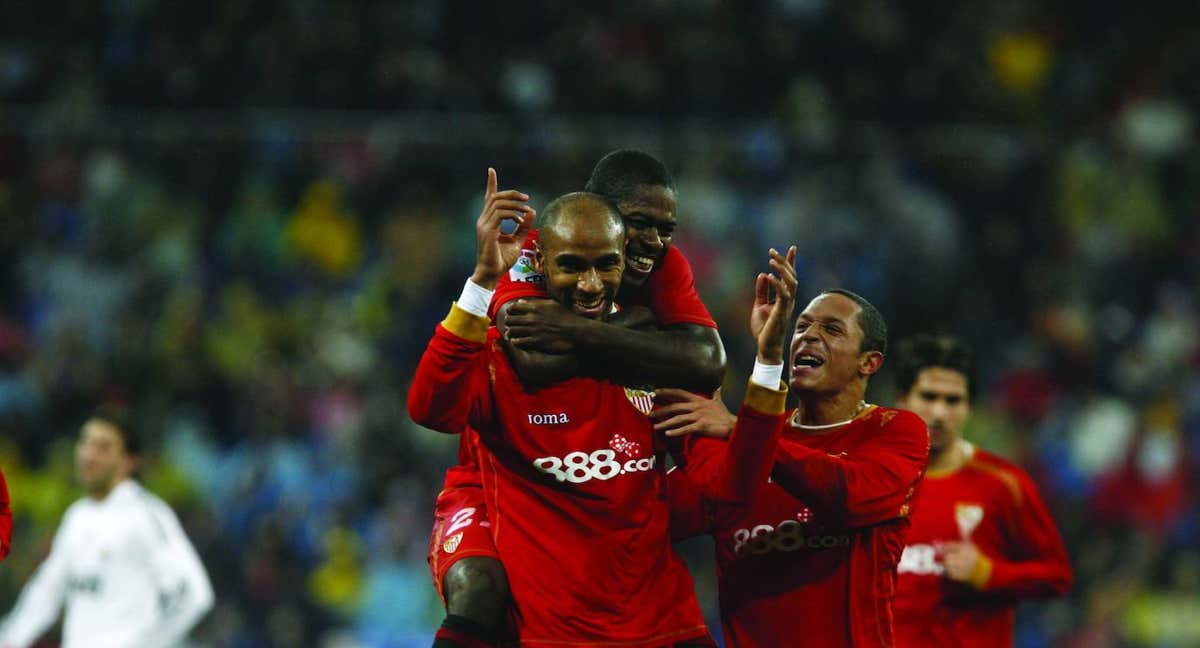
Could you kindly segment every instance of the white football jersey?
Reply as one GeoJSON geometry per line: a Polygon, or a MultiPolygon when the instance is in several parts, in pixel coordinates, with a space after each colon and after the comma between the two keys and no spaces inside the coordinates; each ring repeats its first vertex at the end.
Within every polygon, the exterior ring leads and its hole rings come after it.
{"type": "Polygon", "coordinates": [[[11,645],[24,648],[41,636],[52,624],[65,604],[62,648],[128,648],[174,646],[213,605],[213,592],[205,570],[171,508],[134,480],[124,480],[101,501],[86,497],[73,503],[64,515],[49,556],[25,587],[14,609],[0,627],[0,646],[11,645]]]}

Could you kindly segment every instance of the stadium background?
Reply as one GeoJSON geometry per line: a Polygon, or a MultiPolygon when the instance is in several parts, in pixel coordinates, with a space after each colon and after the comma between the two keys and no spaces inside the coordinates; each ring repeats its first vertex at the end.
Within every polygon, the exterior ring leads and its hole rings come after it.
{"type": "MultiPolygon", "coordinates": [[[[768,245],[799,244],[802,294],[842,285],[868,295],[888,317],[894,337],[930,328],[960,334],[979,351],[980,389],[969,437],[1018,461],[1035,475],[1067,541],[1078,580],[1069,598],[1021,610],[1020,646],[1182,646],[1200,643],[1200,515],[1194,479],[1200,439],[1200,157],[1193,132],[1200,93],[1200,31],[1187,16],[1155,17],[1125,3],[941,2],[901,4],[872,0],[658,1],[587,10],[560,3],[395,2],[366,4],[115,1],[7,4],[0,22],[0,464],[10,479],[17,525],[14,554],[0,568],[0,609],[5,612],[47,548],[63,509],[78,493],[71,476],[71,449],[83,412],[104,399],[129,404],[150,447],[142,478],[177,509],[215,581],[219,603],[194,635],[202,646],[423,646],[442,617],[424,563],[431,505],[456,444],[409,422],[402,401],[424,342],[473,265],[473,227],[488,165],[541,204],[550,196],[580,187],[597,157],[616,146],[637,146],[664,158],[678,180],[681,225],[676,243],[693,262],[699,291],[720,323],[730,359],[726,398],[739,399],[753,349],[745,331],[750,281],[768,245]]],[[[707,540],[686,546],[709,617],[716,616],[707,540]]],[[[873,385],[872,400],[890,402],[887,375],[873,385]]]]}

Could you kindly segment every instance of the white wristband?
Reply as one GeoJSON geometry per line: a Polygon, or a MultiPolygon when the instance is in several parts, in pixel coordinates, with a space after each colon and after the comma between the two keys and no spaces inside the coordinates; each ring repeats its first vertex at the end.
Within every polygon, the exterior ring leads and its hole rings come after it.
{"type": "Polygon", "coordinates": [[[482,317],[486,317],[488,312],[488,308],[495,291],[484,288],[468,279],[465,284],[461,295],[457,302],[457,306],[470,314],[482,317]]]}
{"type": "Polygon", "coordinates": [[[763,364],[756,358],[752,373],[750,380],[756,384],[769,389],[778,390],[782,377],[784,364],[763,364]]]}

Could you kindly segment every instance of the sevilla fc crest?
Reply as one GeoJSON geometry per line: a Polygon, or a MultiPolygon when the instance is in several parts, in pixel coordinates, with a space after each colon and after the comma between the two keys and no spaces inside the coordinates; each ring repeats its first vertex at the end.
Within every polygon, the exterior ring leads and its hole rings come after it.
{"type": "Polygon", "coordinates": [[[981,522],[984,516],[984,511],[981,505],[975,504],[969,504],[957,503],[955,510],[955,517],[962,539],[967,540],[981,522]]]}
{"type": "Polygon", "coordinates": [[[642,390],[625,387],[624,391],[627,398],[634,406],[638,411],[646,415],[650,413],[653,407],[654,393],[642,390]]]}
{"type": "Polygon", "coordinates": [[[447,553],[452,553],[456,551],[460,544],[462,539],[463,533],[459,532],[447,539],[443,544],[443,550],[447,553]]]}

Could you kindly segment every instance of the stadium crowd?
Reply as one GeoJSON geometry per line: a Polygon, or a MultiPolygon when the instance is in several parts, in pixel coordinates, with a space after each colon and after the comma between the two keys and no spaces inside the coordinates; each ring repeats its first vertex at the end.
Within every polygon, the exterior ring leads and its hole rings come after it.
{"type": "MultiPolygon", "coordinates": [[[[216,645],[425,645],[442,613],[424,564],[433,500],[456,444],[409,421],[402,403],[424,343],[473,262],[473,223],[487,165],[539,200],[581,186],[596,158],[616,146],[635,145],[660,154],[677,178],[681,227],[675,241],[693,263],[698,290],[721,326],[730,363],[724,398],[738,403],[754,344],[741,331],[759,251],[796,240],[802,297],[839,284],[868,296],[886,314],[895,337],[930,330],[957,333],[978,351],[980,392],[967,438],[1018,462],[1034,475],[1067,543],[1077,580],[1068,598],[1025,609],[1016,628],[1020,646],[1195,645],[1200,632],[1188,611],[1200,604],[1200,499],[1193,475],[1200,466],[1200,151],[1193,143],[1200,88],[1191,72],[1200,58],[1194,29],[1121,6],[1056,11],[1024,3],[948,3],[935,12],[873,2],[808,2],[660,2],[598,14],[564,3],[487,9],[474,3],[291,4],[220,2],[199,15],[157,2],[26,4],[5,15],[0,48],[0,464],[9,480],[15,524],[12,554],[0,569],[0,612],[6,611],[46,550],[63,509],[78,493],[71,478],[71,448],[81,420],[100,401],[128,404],[149,450],[141,478],[175,508],[209,571],[218,603],[194,637],[216,645]]],[[[688,550],[708,617],[716,618],[710,552],[693,542],[688,550]]],[[[870,400],[890,405],[886,365],[870,400]]]]}

